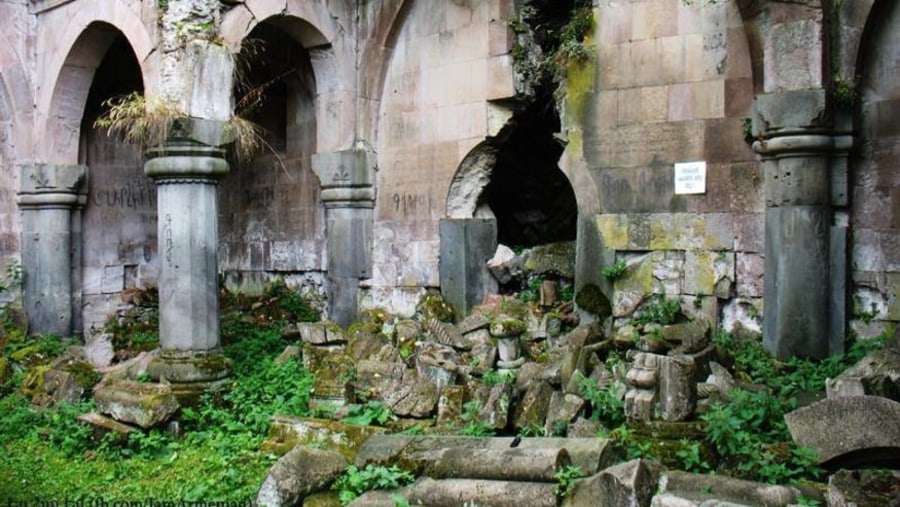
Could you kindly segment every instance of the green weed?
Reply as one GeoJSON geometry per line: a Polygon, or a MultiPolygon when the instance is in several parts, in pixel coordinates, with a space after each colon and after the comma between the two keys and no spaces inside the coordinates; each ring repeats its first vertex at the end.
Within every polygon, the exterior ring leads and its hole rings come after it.
{"type": "Polygon", "coordinates": [[[415,479],[412,474],[395,466],[388,467],[369,464],[361,469],[353,464],[332,484],[332,489],[338,491],[340,504],[344,507],[366,491],[381,489],[395,489],[412,483],[415,479]]]}

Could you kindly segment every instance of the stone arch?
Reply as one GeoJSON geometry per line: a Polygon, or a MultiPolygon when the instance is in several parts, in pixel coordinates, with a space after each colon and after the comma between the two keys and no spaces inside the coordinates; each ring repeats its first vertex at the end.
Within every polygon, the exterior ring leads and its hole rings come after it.
{"type": "Polygon", "coordinates": [[[23,158],[27,156],[29,130],[25,128],[32,116],[33,104],[32,88],[27,78],[27,73],[21,60],[11,44],[0,44],[0,94],[3,102],[0,114],[0,120],[10,123],[8,139],[12,142],[13,154],[23,158]]]}
{"type": "Polygon", "coordinates": [[[335,40],[339,31],[335,19],[322,3],[297,0],[271,2],[263,0],[249,0],[227,12],[223,17],[221,31],[226,45],[232,53],[238,53],[246,37],[259,25],[265,22],[276,26],[288,34],[309,52],[316,83],[316,105],[318,122],[317,129],[317,152],[327,152],[349,147],[356,136],[354,129],[340,129],[340,125],[353,124],[354,116],[350,104],[355,105],[355,81],[352,75],[342,74],[335,45],[344,42],[335,40]]]}
{"type": "Polygon", "coordinates": [[[75,217],[80,220],[79,234],[73,234],[73,241],[81,241],[72,251],[80,256],[81,274],[74,289],[79,303],[73,311],[73,326],[88,336],[102,325],[120,302],[119,293],[124,289],[157,286],[157,220],[156,187],[144,173],[141,148],[137,145],[123,142],[120,138],[94,126],[95,119],[104,111],[103,103],[110,98],[144,90],[142,69],[132,47],[123,34],[118,31],[97,63],[85,101],[80,125],[79,162],[88,168],[89,173],[84,190],[85,204],[75,217]]]}
{"type": "Polygon", "coordinates": [[[319,191],[320,183],[312,169],[312,158],[318,147],[319,124],[324,121],[316,105],[319,81],[314,68],[315,53],[300,42],[309,38],[297,33],[310,27],[307,23],[274,15],[255,25],[242,41],[253,39],[237,57],[238,74],[245,76],[236,80],[236,113],[262,127],[268,146],[251,160],[233,160],[230,171],[219,184],[220,216],[220,266],[230,287],[252,291],[274,273],[286,276],[302,274],[305,282],[310,279],[320,282],[325,246],[325,219],[319,191]]]}
{"type": "Polygon", "coordinates": [[[483,205],[483,194],[484,190],[490,182],[491,171],[497,160],[498,148],[490,141],[483,141],[474,147],[464,158],[460,164],[451,182],[447,198],[447,208],[446,213],[448,218],[457,219],[473,218],[481,205],[483,205]]]}
{"type": "Polygon", "coordinates": [[[141,18],[129,8],[104,8],[99,5],[80,5],[77,9],[61,13],[69,16],[59,37],[45,36],[59,41],[58,46],[69,49],[66,53],[47,52],[45,61],[40,61],[39,69],[46,69],[47,75],[38,78],[53,83],[53,87],[39,88],[37,100],[38,121],[36,133],[51,132],[51,142],[38,143],[38,137],[44,141],[45,136],[35,136],[35,157],[48,162],[73,163],[77,161],[80,126],[88,93],[94,77],[94,73],[112,43],[119,35],[124,36],[142,67],[142,75],[147,75],[146,69],[153,63],[149,57],[153,49],[153,43],[141,18]]]}
{"type": "MultiPolygon", "coordinates": [[[[900,20],[900,5],[887,0],[871,2],[871,9],[857,13],[857,17],[867,16],[864,29],[859,36],[854,69],[850,75],[854,78],[856,98],[855,130],[858,138],[850,158],[849,178],[850,188],[849,224],[850,228],[850,274],[855,315],[873,315],[875,327],[862,322],[850,322],[859,334],[865,336],[880,332],[887,323],[900,321],[900,225],[900,167],[896,155],[900,147],[900,124],[895,116],[900,100],[900,77],[895,60],[900,51],[900,36],[894,28],[900,20]]],[[[835,96],[835,108],[847,107],[835,96]]]]}

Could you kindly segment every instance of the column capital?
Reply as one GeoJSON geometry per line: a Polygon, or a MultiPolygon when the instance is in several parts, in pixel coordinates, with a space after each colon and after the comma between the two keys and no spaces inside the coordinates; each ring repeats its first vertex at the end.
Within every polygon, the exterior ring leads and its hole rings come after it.
{"type": "Polygon", "coordinates": [[[69,208],[76,207],[86,190],[87,166],[75,164],[57,164],[33,162],[18,164],[20,179],[20,187],[18,195],[18,203],[21,208],[69,208]]]}
{"type": "Polygon", "coordinates": [[[225,149],[191,140],[171,140],[160,146],[148,149],[145,154],[147,158],[144,167],[145,174],[159,184],[176,183],[214,183],[226,174],[229,169],[225,156],[225,149]]]}
{"type": "Polygon", "coordinates": [[[368,150],[358,149],[353,149],[326,153],[319,153],[312,156],[312,167],[319,180],[323,190],[322,197],[324,202],[345,201],[374,201],[375,196],[374,187],[376,175],[376,158],[374,153],[368,150]]]}

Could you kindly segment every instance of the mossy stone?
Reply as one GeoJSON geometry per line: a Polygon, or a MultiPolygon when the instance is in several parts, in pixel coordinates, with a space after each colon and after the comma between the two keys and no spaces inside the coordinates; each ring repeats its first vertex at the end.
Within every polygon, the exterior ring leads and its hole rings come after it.
{"type": "Polygon", "coordinates": [[[575,299],[576,304],[582,309],[596,315],[601,318],[609,317],[612,313],[612,308],[608,298],[596,284],[586,284],[577,293],[575,299]]]}
{"type": "Polygon", "coordinates": [[[78,384],[87,391],[94,387],[101,379],[102,375],[94,369],[94,367],[88,363],[83,361],[77,361],[67,364],[62,370],[71,374],[72,374],[78,384]]]}
{"type": "Polygon", "coordinates": [[[439,294],[433,293],[428,293],[423,296],[417,307],[417,311],[420,315],[423,322],[426,322],[433,318],[442,322],[451,323],[455,322],[456,313],[451,305],[442,298],[439,294]]]}
{"type": "Polygon", "coordinates": [[[498,338],[509,337],[514,337],[522,335],[527,329],[527,325],[523,320],[504,315],[500,315],[491,322],[489,330],[491,336],[498,338]]]}

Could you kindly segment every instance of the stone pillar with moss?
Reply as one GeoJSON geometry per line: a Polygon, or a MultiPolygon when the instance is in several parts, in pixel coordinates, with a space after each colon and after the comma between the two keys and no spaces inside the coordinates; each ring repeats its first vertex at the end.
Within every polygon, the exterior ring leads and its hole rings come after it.
{"type": "Polygon", "coordinates": [[[373,237],[375,160],[373,152],[357,149],[313,155],[313,168],[319,179],[322,189],[321,197],[326,211],[327,251],[327,266],[329,285],[329,319],[343,326],[350,324],[357,318],[360,280],[371,277],[371,254],[373,237]]]}
{"type": "Polygon", "coordinates": [[[220,341],[217,270],[217,183],[229,170],[221,144],[227,129],[226,123],[209,120],[186,119],[175,120],[166,143],[146,151],[145,172],[157,185],[159,269],[160,354],[147,369],[153,380],[170,382],[176,395],[184,399],[208,390],[217,389],[225,383],[230,371],[229,363],[221,352],[220,341]]]}
{"type": "Polygon", "coordinates": [[[795,356],[820,359],[843,351],[843,324],[845,317],[847,227],[835,218],[840,216],[839,209],[846,204],[846,154],[852,144],[849,134],[835,133],[824,89],[774,93],[758,96],[754,110],[754,130],[760,134],[753,148],[761,155],[765,177],[765,283],[764,346],[781,360],[795,356]]]}
{"type": "Polygon", "coordinates": [[[73,262],[73,227],[74,215],[86,186],[86,167],[81,165],[29,163],[20,165],[20,191],[18,195],[18,202],[22,218],[22,256],[24,307],[28,318],[29,332],[36,334],[53,333],[62,336],[73,335],[73,275],[81,266],[73,262]]]}

